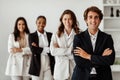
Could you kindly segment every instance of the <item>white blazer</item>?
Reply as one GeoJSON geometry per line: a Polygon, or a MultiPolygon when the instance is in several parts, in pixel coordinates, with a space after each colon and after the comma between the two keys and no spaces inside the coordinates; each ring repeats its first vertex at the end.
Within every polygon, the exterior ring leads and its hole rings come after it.
{"type": "Polygon", "coordinates": [[[7,63],[6,70],[5,74],[11,76],[28,76],[28,72],[30,63],[31,57],[30,55],[28,56],[27,54],[31,54],[31,53],[28,42],[28,36],[29,35],[25,34],[25,37],[27,41],[27,46],[24,48],[22,48],[23,52],[19,52],[15,54],[11,53],[11,48],[15,48],[13,47],[19,48],[20,47],[19,42],[14,40],[14,35],[12,34],[10,34],[8,40],[8,49],[9,55],[7,63]]]}
{"type": "Polygon", "coordinates": [[[70,78],[71,78],[73,71],[74,65],[75,67],[75,62],[74,61],[72,52],[71,52],[73,48],[73,43],[74,35],[77,34],[73,31],[75,30],[72,30],[71,34],[69,38],[71,38],[67,41],[66,42],[65,34],[62,34],[60,38],[59,38],[57,34],[53,34],[51,41],[50,47],[51,53],[54,57],[55,55],[55,62],[54,75],[54,79],[57,80],[64,80],[70,78]],[[60,48],[56,48],[52,45],[55,43],[59,43],[58,44],[60,48]]]}

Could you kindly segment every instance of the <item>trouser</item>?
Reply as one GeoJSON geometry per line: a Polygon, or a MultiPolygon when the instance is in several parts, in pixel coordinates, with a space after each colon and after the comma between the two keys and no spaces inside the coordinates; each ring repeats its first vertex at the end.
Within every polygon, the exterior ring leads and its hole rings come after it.
{"type": "Polygon", "coordinates": [[[28,76],[11,76],[11,80],[30,80],[30,77],[28,76]]]}
{"type": "MultiPolygon", "coordinates": [[[[41,64],[40,75],[38,76],[31,75],[32,80],[53,80],[53,77],[51,73],[50,65],[49,56],[47,55],[41,55],[41,64]]],[[[46,52],[46,54],[47,54],[47,53],[46,52]]]]}
{"type": "Polygon", "coordinates": [[[41,71],[40,76],[32,76],[34,75],[31,76],[32,80],[53,80],[53,78],[51,74],[51,70],[47,70],[46,72],[42,72],[41,71]]]}
{"type": "Polygon", "coordinates": [[[67,79],[53,79],[56,80],[72,80],[69,78],[67,79]]]}

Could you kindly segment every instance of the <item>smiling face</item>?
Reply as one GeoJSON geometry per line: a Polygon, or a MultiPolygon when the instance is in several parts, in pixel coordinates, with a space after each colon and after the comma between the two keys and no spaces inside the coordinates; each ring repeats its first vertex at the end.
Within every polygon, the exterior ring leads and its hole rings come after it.
{"type": "Polygon", "coordinates": [[[70,14],[65,14],[62,19],[62,22],[65,27],[65,29],[69,29],[70,28],[71,30],[73,23],[73,22],[70,14]]]}
{"type": "Polygon", "coordinates": [[[95,12],[92,11],[88,12],[88,13],[87,17],[86,22],[88,26],[88,29],[91,30],[98,30],[98,27],[101,21],[98,14],[95,12]]]}
{"type": "Polygon", "coordinates": [[[25,28],[25,24],[23,20],[19,20],[17,24],[17,27],[20,32],[24,32],[25,28]]]}
{"type": "Polygon", "coordinates": [[[39,18],[39,20],[38,18],[36,22],[37,28],[37,30],[42,33],[44,32],[44,29],[46,25],[46,20],[43,18],[39,18]]]}

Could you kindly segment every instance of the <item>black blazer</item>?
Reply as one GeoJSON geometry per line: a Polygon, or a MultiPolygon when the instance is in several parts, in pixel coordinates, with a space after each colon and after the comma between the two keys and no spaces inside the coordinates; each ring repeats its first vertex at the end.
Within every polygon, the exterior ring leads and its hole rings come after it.
{"type": "Polygon", "coordinates": [[[73,76],[72,75],[72,80],[89,80],[90,72],[92,67],[94,66],[96,68],[97,76],[99,79],[100,80],[112,80],[112,77],[110,65],[112,65],[114,63],[115,57],[115,52],[113,44],[113,40],[111,36],[112,35],[105,34],[107,33],[102,32],[99,30],[96,42],[96,44],[94,52],[93,51],[92,45],[89,33],[88,34],[88,30],[85,31],[80,33],[81,34],[75,35],[75,36],[73,44],[74,50],[77,47],[81,47],[83,49],[88,53],[91,54],[91,60],[88,60],[81,57],[77,56],[74,55],[74,58],[76,65],[74,69],[73,76]],[[103,51],[107,48],[113,49],[112,50],[112,54],[108,56],[102,56],[103,51]]]}
{"type": "MultiPolygon", "coordinates": [[[[41,75],[40,74],[41,60],[40,62],[41,58],[40,60],[41,56],[40,58],[41,53],[40,55],[41,52],[42,54],[43,48],[39,47],[35,47],[31,45],[33,41],[34,42],[39,46],[39,40],[38,36],[37,31],[36,32],[29,34],[29,45],[32,52],[31,64],[30,65],[29,74],[37,76],[41,75]]],[[[48,53],[50,60],[50,64],[52,73],[53,75],[54,65],[55,61],[53,56],[49,53],[48,53]]],[[[48,32],[45,33],[47,33],[47,37],[49,45],[50,47],[51,36],[52,38],[52,33],[48,32]]]]}

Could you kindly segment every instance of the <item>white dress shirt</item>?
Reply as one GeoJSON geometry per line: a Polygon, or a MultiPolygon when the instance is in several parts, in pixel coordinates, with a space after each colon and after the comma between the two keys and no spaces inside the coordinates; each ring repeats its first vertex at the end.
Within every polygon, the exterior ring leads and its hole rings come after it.
{"type": "Polygon", "coordinates": [[[46,55],[46,51],[48,54],[50,51],[49,47],[48,46],[48,41],[46,32],[43,33],[43,34],[38,31],[37,31],[39,38],[39,47],[42,47],[43,49],[43,50],[42,54],[46,55]]]}
{"type": "Polygon", "coordinates": [[[74,30],[72,29],[70,34],[68,35],[66,31],[64,29],[64,35],[67,45],[67,47],[69,47],[71,43],[71,39],[70,41],[71,37],[73,37],[74,30]]]}
{"type": "MultiPolygon", "coordinates": [[[[90,36],[93,49],[93,51],[94,53],[96,41],[98,33],[98,30],[93,36],[89,31],[89,34],[90,36]]],[[[96,70],[93,66],[92,69],[90,73],[91,74],[97,74],[96,71],[96,70]]]]}
{"type": "Polygon", "coordinates": [[[49,63],[50,65],[49,57],[47,53],[51,52],[50,51],[49,47],[48,46],[48,42],[47,35],[45,31],[44,32],[43,34],[37,31],[39,39],[39,47],[42,47],[43,49],[42,53],[41,54],[41,74],[43,72],[44,74],[44,71],[50,70],[50,66],[49,63]]]}

